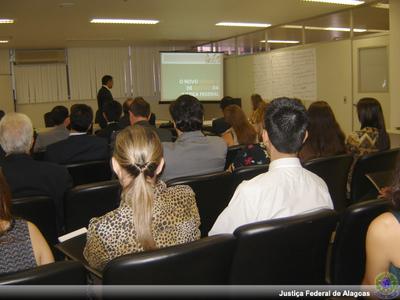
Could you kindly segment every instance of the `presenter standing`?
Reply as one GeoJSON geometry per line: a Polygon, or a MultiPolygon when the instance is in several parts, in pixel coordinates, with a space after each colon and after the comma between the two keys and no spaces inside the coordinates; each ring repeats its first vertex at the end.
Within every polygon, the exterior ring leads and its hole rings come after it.
{"type": "Polygon", "coordinates": [[[109,102],[113,101],[113,97],[111,91],[111,90],[113,86],[113,80],[112,76],[108,75],[106,75],[102,77],[102,86],[99,90],[97,95],[98,109],[96,113],[96,115],[95,122],[99,124],[101,128],[105,128],[107,125],[107,123],[103,115],[103,109],[106,103],[109,102]]]}

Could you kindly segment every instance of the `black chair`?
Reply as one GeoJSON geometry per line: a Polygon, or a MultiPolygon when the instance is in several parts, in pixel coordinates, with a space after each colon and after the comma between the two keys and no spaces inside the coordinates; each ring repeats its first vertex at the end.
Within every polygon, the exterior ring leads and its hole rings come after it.
{"type": "Polygon", "coordinates": [[[201,222],[200,229],[202,238],[203,237],[207,236],[219,215],[225,208],[228,204],[232,196],[231,189],[231,174],[227,172],[219,172],[217,173],[173,179],[167,182],[167,186],[184,185],[188,185],[192,188],[196,195],[196,201],[200,216],[201,222]]]}
{"type": "Polygon", "coordinates": [[[324,210],[307,214],[291,217],[259,222],[242,226],[235,230],[234,234],[237,238],[237,249],[234,257],[231,274],[231,284],[272,285],[318,285],[325,284],[326,262],[329,242],[337,223],[337,212],[330,210],[324,210]]]}
{"type": "Polygon", "coordinates": [[[81,263],[72,261],[62,261],[37,267],[32,269],[21,271],[15,273],[3,275],[0,276],[0,285],[83,285],[87,284],[85,270],[81,263]]]}
{"type": "Polygon", "coordinates": [[[232,173],[232,194],[233,194],[240,183],[245,180],[249,180],[259,175],[268,171],[269,167],[269,165],[255,165],[251,166],[242,167],[235,169],[232,173]]]}
{"type": "Polygon", "coordinates": [[[315,159],[307,162],[303,166],[308,170],[316,174],[324,180],[328,187],[334,206],[335,210],[339,212],[343,211],[348,205],[347,200],[347,184],[348,174],[354,158],[350,155],[341,155],[337,156],[333,156],[315,159]]]}
{"type": "Polygon", "coordinates": [[[245,146],[246,145],[235,145],[237,146],[232,146],[228,148],[226,158],[225,166],[225,170],[229,168],[229,167],[233,162],[237,155],[245,146]]]}
{"type": "Polygon", "coordinates": [[[156,250],[122,256],[111,261],[105,266],[103,274],[103,284],[108,285],[223,285],[228,284],[230,268],[234,251],[236,241],[232,235],[220,235],[202,239],[189,243],[171,247],[156,250]]]}
{"type": "Polygon", "coordinates": [[[75,186],[79,185],[92,183],[110,180],[112,175],[110,161],[106,160],[107,161],[95,161],[79,163],[67,165],[66,166],[73,180],[75,186]]]}
{"type": "Polygon", "coordinates": [[[332,255],[330,271],[330,280],[332,284],[339,285],[360,285],[364,274],[366,253],[365,252],[365,241],[368,228],[373,219],[380,215],[380,214],[389,210],[390,205],[389,201],[380,199],[362,202],[355,204],[347,208],[345,212],[341,215],[332,249],[332,255]]]}
{"type": "Polygon", "coordinates": [[[378,192],[371,182],[367,178],[365,175],[369,173],[373,173],[383,171],[389,171],[395,169],[396,164],[398,155],[400,151],[400,148],[392,149],[391,150],[383,151],[367,155],[359,158],[354,167],[351,183],[351,203],[353,204],[360,201],[374,199],[378,196],[378,192]]]}
{"type": "Polygon", "coordinates": [[[52,199],[46,196],[33,196],[29,197],[17,198],[12,199],[12,212],[14,216],[22,218],[35,224],[41,232],[45,238],[49,245],[54,245],[57,241],[58,234],[57,229],[56,212],[54,202],[52,199]]]}
{"type": "Polygon", "coordinates": [[[84,185],[82,185],[75,187],[69,191],[65,199],[64,209],[65,215],[65,224],[66,232],[70,232],[83,227],[87,227],[91,218],[101,216],[118,207],[120,199],[120,183],[116,180],[108,181],[84,185]]]}

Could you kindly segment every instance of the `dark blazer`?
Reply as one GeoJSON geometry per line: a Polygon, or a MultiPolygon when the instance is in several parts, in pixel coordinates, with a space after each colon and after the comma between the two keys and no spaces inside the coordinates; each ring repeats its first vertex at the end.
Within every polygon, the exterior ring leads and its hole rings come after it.
{"type": "Polygon", "coordinates": [[[212,125],[212,130],[215,134],[220,135],[221,135],[227,130],[231,127],[225,120],[223,117],[221,118],[220,118],[213,120],[212,125]]]}
{"type": "Polygon", "coordinates": [[[63,140],[48,146],[45,156],[45,160],[62,164],[69,164],[74,163],[91,161],[98,160],[104,160],[109,159],[109,155],[108,144],[106,139],[90,135],[85,134],[81,135],[74,135],[65,140],[63,140]]]}
{"type": "Polygon", "coordinates": [[[10,187],[13,198],[32,196],[50,196],[54,201],[57,214],[57,221],[60,230],[63,220],[63,201],[66,191],[72,187],[72,179],[66,167],[47,162],[37,161],[27,154],[10,154],[3,159],[0,163],[1,166],[6,179],[10,187]]]}
{"type": "Polygon", "coordinates": [[[107,88],[103,86],[99,89],[97,96],[98,109],[96,113],[95,122],[99,124],[101,128],[105,128],[107,125],[107,123],[103,116],[103,108],[105,104],[105,103],[109,102],[113,100],[113,97],[111,91],[107,88]]]}
{"type": "Polygon", "coordinates": [[[106,139],[108,144],[110,144],[112,135],[113,133],[118,131],[121,129],[119,123],[115,122],[108,124],[107,127],[104,128],[97,131],[96,132],[95,134],[99,137],[104,138],[106,139]]]}

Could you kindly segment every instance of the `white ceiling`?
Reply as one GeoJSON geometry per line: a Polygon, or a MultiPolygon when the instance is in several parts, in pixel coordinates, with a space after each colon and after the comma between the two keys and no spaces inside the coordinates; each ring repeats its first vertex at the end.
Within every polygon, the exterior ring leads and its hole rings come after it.
{"type": "Polygon", "coordinates": [[[253,31],[257,28],[238,28],[218,27],[214,24],[220,21],[264,22],[274,24],[280,24],[311,17],[339,10],[349,6],[305,2],[298,0],[2,0],[0,8],[0,18],[12,18],[16,20],[15,24],[0,24],[0,39],[12,37],[10,43],[0,47],[25,48],[52,48],[72,46],[86,46],[104,44],[110,45],[135,44],[159,44],[192,45],[206,41],[222,39],[227,37],[253,31]],[[89,23],[90,18],[126,18],[159,19],[160,23],[156,25],[102,25],[89,23]],[[73,6],[61,8],[60,3],[73,3],[73,6]]]}

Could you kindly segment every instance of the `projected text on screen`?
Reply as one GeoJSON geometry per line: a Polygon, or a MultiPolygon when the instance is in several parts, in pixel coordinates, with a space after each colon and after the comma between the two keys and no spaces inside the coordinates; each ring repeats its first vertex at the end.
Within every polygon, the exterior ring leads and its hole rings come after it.
{"type": "Polygon", "coordinates": [[[190,94],[202,101],[213,101],[221,99],[223,94],[223,53],[161,53],[161,101],[168,101],[174,100],[182,94],[190,94]]]}

